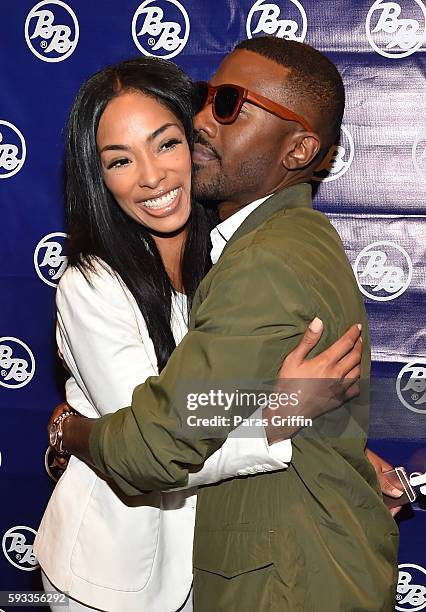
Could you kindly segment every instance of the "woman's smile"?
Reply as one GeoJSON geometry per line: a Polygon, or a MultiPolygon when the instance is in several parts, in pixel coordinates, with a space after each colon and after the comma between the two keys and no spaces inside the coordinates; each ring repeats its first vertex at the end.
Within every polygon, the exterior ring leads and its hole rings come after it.
{"type": "Polygon", "coordinates": [[[155,216],[165,216],[174,212],[179,205],[181,200],[182,186],[171,190],[157,197],[145,200],[138,201],[137,204],[149,210],[149,213],[155,216]]]}

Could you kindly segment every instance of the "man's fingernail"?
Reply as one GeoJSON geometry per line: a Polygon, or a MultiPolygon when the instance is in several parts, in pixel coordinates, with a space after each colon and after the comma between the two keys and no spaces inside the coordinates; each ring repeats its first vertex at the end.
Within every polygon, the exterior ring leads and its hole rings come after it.
{"type": "Polygon", "coordinates": [[[361,332],[362,328],[362,324],[358,323],[357,326],[357,327],[361,332]]]}
{"type": "Polygon", "coordinates": [[[312,332],[317,333],[318,333],[322,330],[323,324],[322,325],[322,320],[317,317],[315,317],[311,322],[309,326],[309,328],[312,332]]]}
{"type": "Polygon", "coordinates": [[[402,496],[404,492],[396,488],[393,488],[391,492],[394,497],[398,498],[402,496]]]}

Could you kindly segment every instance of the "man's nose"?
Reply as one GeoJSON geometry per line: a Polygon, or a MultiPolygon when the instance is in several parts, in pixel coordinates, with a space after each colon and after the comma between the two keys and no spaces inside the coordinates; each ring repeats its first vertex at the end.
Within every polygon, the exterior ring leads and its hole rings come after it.
{"type": "Polygon", "coordinates": [[[218,129],[218,124],[213,116],[212,109],[212,103],[209,103],[195,115],[194,122],[194,127],[196,132],[203,132],[209,136],[210,138],[214,138],[216,136],[218,129]]]}

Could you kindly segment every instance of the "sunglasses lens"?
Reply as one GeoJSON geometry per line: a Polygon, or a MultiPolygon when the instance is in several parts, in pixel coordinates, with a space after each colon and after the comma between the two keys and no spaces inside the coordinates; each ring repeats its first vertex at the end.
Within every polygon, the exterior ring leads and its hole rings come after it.
{"type": "Polygon", "coordinates": [[[201,111],[204,107],[206,103],[208,95],[208,84],[204,82],[197,82],[193,84],[194,97],[195,105],[195,112],[197,113],[201,111]]]}
{"type": "Polygon", "coordinates": [[[235,112],[238,104],[240,94],[238,89],[231,87],[225,86],[217,90],[215,98],[215,109],[216,115],[220,118],[225,120],[231,118],[235,112]]]}

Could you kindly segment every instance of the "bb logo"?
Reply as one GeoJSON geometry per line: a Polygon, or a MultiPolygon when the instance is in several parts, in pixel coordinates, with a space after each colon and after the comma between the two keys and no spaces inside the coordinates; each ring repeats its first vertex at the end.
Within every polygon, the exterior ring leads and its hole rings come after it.
{"type": "Polygon", "coordinates": [[[77,45],[79,36],[79,25],[76,15],[68,5],[60,0],[44,0],[33,7],[26,18],[25,27],[25,39],[29,48],[36,57],[47,62],[59,62],[68,58],[74,51],[77,45]]]}
{"type": "Polygon", "coordinates": [[[36,533],[35,529],[25,526],[17,526],[10,529],[4,534],[2,544],[3,553],[8,561],[15,567],[24,571],[35,571],[39,566],[33,550],[33,545],[36,533]]]}
{"type": "Polygon", "coordinates": [[[277,37],[295,40],[303,42],[306,36],[307,30],[307,19],[306,12],[302,4],[297,0],[280,0],[274,3],[263,0],[257,0],[250,10],[246,23],[246,28],[247,38],[251,38],[257,35],[273,35],[277,37]]]}
{"type": "Polygon", "coordinates": [[[354,157],[354,141],[352,135],[346,127],[342,126],[340,140],[339,144],[332,145],[314,174],[313,179],[320,182],[327,182],[336,180],[345,174],[352,164],[354,157]]]}
{"type": "Polygon", "coordinates": [[[369,10],[366,21],[366,32],[369,43],[376,52],[385,57],[395,59],[406,57],[414,53],[421,47],[425,40],[426,28],[426,8],[422,0],[402,0],[398,2],[382,0],[376,0],[369,10]]]}
{"type": "Polygon", "coordinates": [[[388,241],[379,241],[370,244],[359,253],[354,264],[354,270],[361,292],[366,296],[376,301],[387,301],[395,299],[405,292],[412,280],[413,266],[408,253],[398,244],[388,241]]]}
{"type": "Polygon", "coordinates": [[[57,482],[64,472],[65,468],[58,463],[57,458],[54,452],[49,445],[45,453],[45,468],[48,475],[54,482],[57,482]]]}
{"type": "Polygon", "coordinates": [[[424,131],[417,135],[417,137],[413,145],[412,150],[412,159],[414,167],[418,175],[424,179],[426,179],[426,132],[424,131]]]}
{"type": "Polygon", "coordinates": [[[67,264],[67,256],[63,254],[64,244],[67,234],[60,232],[55,232],[47,235],[40,240],[35,249],[34,254],[34,264],[37,274],[41,280],[50,286],[56,288],[62,275],[66,268],[67,264]]]}
{"type": "Polygon", "coordinates": [[[35,360],[32,352],[26,344],[17,338],[13,337],[0,337],[0,386],[8,388],[16,389],[27,385],[33,377],[35,372],[35,360]]]}
{"type": "Polygon", "coordinates": [[[132,34],[135,45],[146,56],[156,56],[166,59],[174,57],[182,51],[188,41],[190,30],[190,21],[184,6],[177,0],[146,0],[137,8],[132,21],[132,34]]]}
{"type": "Polygon", "coordinates": [[[0,120],[0,179],[5,178],[9,178],[16,174],[22,167],[25,161],[26,153],[26,145],[25,140],[21,132],[12,124],[4,120],[0,120]]]}
{"type": "Polygon", "coordinates": [[[413,564],[406,563],[399,565],[399,575],[396,593],[396,603],[395,610],[402,612],[419,612],[426,608],[426,571],[423,567],[413,564]]]}
{"type": "Polygon", "coordinates": [[[426,472],[412,472],[409,476],[409,480],[412,486],[419,486],[419,491],[422,495],[426,495],[426,472]]]}
{"type": "Polygon", "coordinates": [[[426,361],[411,361],[402,368],[398,375],[396,383],[396,389],[398,397],[402,404],[410,410],[417,413],[426,414],[426,361]]]}

